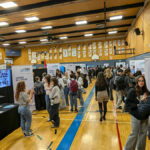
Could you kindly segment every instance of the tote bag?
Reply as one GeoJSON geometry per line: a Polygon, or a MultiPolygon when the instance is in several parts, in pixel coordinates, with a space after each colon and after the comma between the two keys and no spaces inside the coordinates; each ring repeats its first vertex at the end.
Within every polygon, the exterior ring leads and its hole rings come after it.
{"type": "Polygon", "coordinates": [[[109,97],[107,91],[108,90],[103,90],[105,91],[98,91],[97,94],[97,101],[99,102],[108,101],[109,97]]]}

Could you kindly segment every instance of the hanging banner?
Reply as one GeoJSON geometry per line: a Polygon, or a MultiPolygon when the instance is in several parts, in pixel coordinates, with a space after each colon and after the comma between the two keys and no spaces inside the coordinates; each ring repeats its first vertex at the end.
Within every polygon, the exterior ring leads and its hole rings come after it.
{"type": "MultiPolygon", "coordinates": [[[[13,84],[14,94],[15,92],[17,83],[20,81],[25,81],[26,87],[27,92],[29,89],[33,89],[34,91],[34,84],[32,70],[32,66],[30,65],[27,66],[12,66],[12,73],[13,77],[12,75],[13,84]]],[[[30,104],[30,108],[31,110],[35,110],[35,105],[34,96],[30,104]]]]}
{"type": "Polygon", "coordinates": [[[55,63],[57,64],[47,64],[47,73],[51,75],[52,76],[56,76],[56,70],[59,69],[59,64],[55,63]]]}
{"type": "Polygon", "coordinates": [[[7,69],[6,64],[2,64],[1,66],[0,64],[0,69],[7,69]]]}

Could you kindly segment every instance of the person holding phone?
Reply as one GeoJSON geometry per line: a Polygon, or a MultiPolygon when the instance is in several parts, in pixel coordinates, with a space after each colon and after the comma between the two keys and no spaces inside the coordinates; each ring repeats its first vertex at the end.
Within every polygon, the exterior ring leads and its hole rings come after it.
{"type": "Polygon", "coordinates": [[[30,106],[29,105],[32,99],[34,92],[33,90],[28,90],[28,93],[26,90],[26,86],[24,81],[19,81],[21,82],[18,82],[16,87],[15,98],[19,105],[18,111],[20,115],[21,120],[21,124],[22,132],[23,132],[25,137],[29,137],[33,135],[33,134],[30,129],[31,128],[32,116],[30,109],[30,106]]]}

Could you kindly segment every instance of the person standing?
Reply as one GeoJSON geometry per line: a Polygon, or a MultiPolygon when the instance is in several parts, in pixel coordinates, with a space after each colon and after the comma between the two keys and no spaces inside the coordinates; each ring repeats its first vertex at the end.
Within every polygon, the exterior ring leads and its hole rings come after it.
{"type": "Polygon", "coordinates": [[[22,132],[23,132],[25,137],[29,137],[33,135],[33,134],[30,129],[31,128],[32,116],[30,109],[30,106],[29,105],[32,99],[34,91],[32,90],[28,90],[30,91],[26,92],[26,86],[24,81],[19,81],[21,82],[18,82],[16,87],[15,98],[19,105],[18,110],[18,111],[20,115],[21,120],[21,124],[22,132]]]}
{"type": "Polygon", "coordinates": [[[130,135],[129,135],[125,145],[124,150],[145,150],[146,146],[146,139],[148,127],[148,115],[146,118],[142,118],[142,120],[138,120],[137,118],[142,114],[140,112],[140,115],[138,109],[139,105],[143,106],[141,105],[143,104],[139,104],[146,102],[149,92],[147,88],[146,83],[145,77],[141,75],[137,79],[135,88],[130,88],[127,95],[126,102],[126,107],[129,112],[131,115],[131,127],[132,127],[130,135]]]}
{"type": "Polygon", "coordinates": [[[84,105],[84,101],[82,92],[83,84],[83,80],[81,76],[80,72],[76,72],[76,76],[78,85],[78,97],[80,101],[80,106],[78,107],[83,107],[84,105]]]}
{"type": "Polygon", "coordinates": [[[50,75],[46,75],[45,77],[45,81],[44,88],[46,92],[45,98],[46,106],[46,110],[48,111],[49,117],[48,121],[51,121],[51,113],[50,115],[51,109],[51,102],[49,96],[52,89],[52,87],[50,85],[51,76],[50,75]]]}
{"type": "Polygon", "coordinates": [[[61,98],[60,91],[60,90],[57,78],[52,78],[51,82],[52,90],[52,91],[49,96],[50,96],[51,102],[51,119],[53,124],[52,128],[56,128],[59,127],[60,123],[59,112],[60,96],[61,98]]]}
{"type": "Polygon", "coordinates": [[[107,107],[107,103],[109,99],[109,98],[108,94],[109,95],[107,82],[106,82],[103,72],[99,72],[97,76],[97,78],[95,86],[95,97],[98,102],[99,106],[100,117],[100,121],[105,120],[106,120],[107,107]],[[104,115],[103,113],[104,111],[104,115]]]}
{"type": "Polygon", "coordinates": [[[64,87],[64,91],[66,103],[67,106],[69,106],[69,102],[68,98],[69,92],[68,82],[69,78],[68,76],[68,72],[65,72],[65,76],[63,76],[64,87]]]}
{"type": "Polygon", "coordinates": [[[75,111],[78,112],[77,105],[77,96],[78,88],[78,84],[74,77],[75,77],[72,73],[70,76],[70,80],[68,81],[69,93],[70,98],[71,110],[73,113],[73,105],[75,105],[75,111]]]}
{"type": "Polygon", "coordinates": [[[35,90],[35,100],[36,110],[41,110],[45,108],[45,95],[44,86],[42,82],[40,81],[40,77],[36,76],[38,77],[35,77],[34,92],[35,90]]]}

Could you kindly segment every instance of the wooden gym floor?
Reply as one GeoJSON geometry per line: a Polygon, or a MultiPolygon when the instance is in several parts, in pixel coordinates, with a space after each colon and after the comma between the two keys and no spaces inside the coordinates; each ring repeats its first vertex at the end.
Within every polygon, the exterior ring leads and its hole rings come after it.
{"type": "MultiPolygon", "coordinates": [[[[84,94],[85,103],[85,107],[80,109],[78,113],[73,112],[72,114],[69,110],[69,106],[66,110],[60,110],[60,117],[61,121],[59,129],[55,130],[50,128],[52,124],[50,122],[46,122],[48,118],[47,111],[34,111],[33,114],[32,129],[34,133],[34,136],[26,138],[23,135],[20,128],[15,131],[0,141],[0,150],[47,150],[45,149],[52,150],[93,150],[122,150],[128,136],[130,132],[131,127],[130,120],[130,115],[126,113],[121,113],[121,111],[117,111],[117,114],[113,108],[113,102],[109,100],[108,107],[107,120],[100,123],[99,118],[98,105],[95,100],[94,91],[94,82],[88,87],[86,95],[84,94]]],[[[150,150],[150,141],[147,140],[147,145],[146,150],[150,150]]]]}

